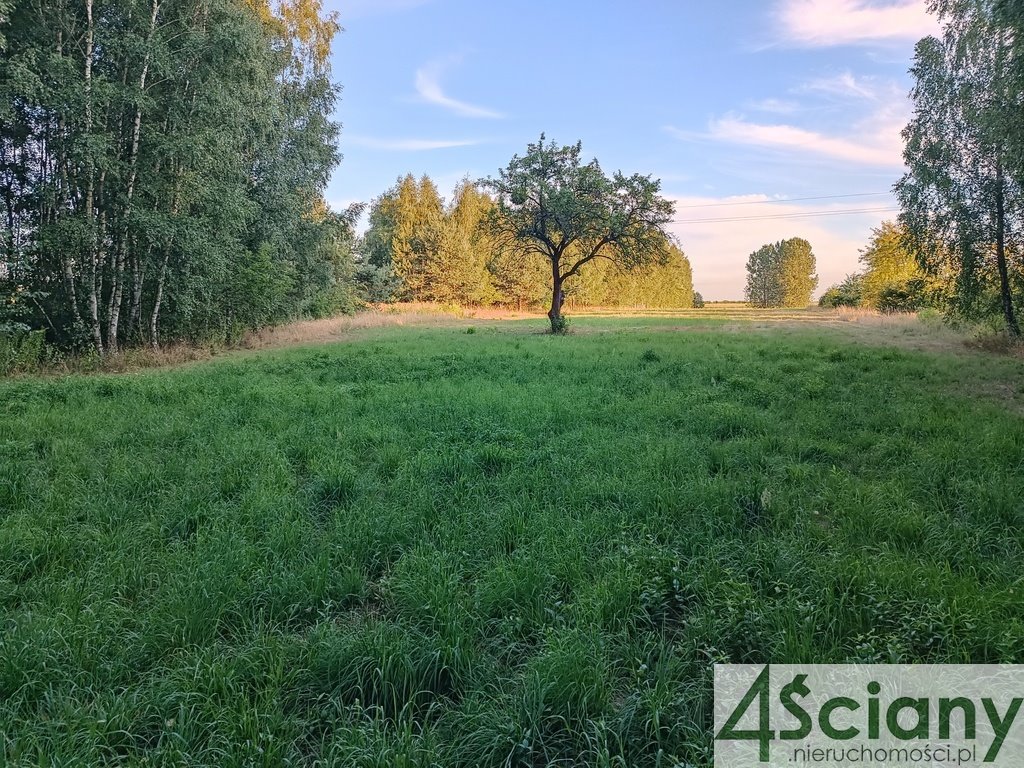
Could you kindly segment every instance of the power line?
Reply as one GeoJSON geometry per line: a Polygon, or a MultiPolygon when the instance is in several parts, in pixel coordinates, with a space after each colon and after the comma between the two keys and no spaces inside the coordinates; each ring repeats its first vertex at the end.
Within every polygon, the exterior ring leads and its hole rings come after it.
{"type": "Polygon", "coordinates": [[[897,212],[899,208],[879,208],[855,209],[836,211],[829,211],[761,216],[749,216],[727,217],[681,220],[677,220],[675,224],[690,224],[726,222],[761,221],[767,220],[808,218],[878,213],[897,212]]]}
{"type": "Polygon", "coordinates": [[[728,203],[695,204],[691,205],[677,206],[677,209],[704,208],[713,207],[732,207],[742,205],[753,205],[786,203],[846,198],[889,195],[892,192],[877,192],[875,193],[860,193],[820,196],[771,200],[765,200],[745,202],[739,201],[728,203]]]}

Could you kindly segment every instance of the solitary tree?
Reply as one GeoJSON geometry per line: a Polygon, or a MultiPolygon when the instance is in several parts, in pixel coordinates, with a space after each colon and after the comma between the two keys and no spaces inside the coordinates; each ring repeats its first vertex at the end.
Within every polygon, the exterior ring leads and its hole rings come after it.
{"type": "Polygon", "coordinates": [[[773,307],[806,307],[817,284],[816,261],[809,242],[801,238],[792,238],[760,247],[748,257],[746,296],[752,306],[764,308],[773,307]]]}
{"type": "Polygon", "coordinates": [[[660,196],[660,181],[637,174],[628,177],[617,171],[610,177],[603,172],[596,159],[585,164],[581,163],[581,144],[559,147],[554,142],[546,143],[543,133],[538,143],[529,145],[524,156],[516,155],[495,179],[487,178],[481,183],[494,192],[496,204],[489,219],[492,232],[498,240],[524,254],[537,253],[550,263],[552,292],[549,316],[552,332],[560,332],[565,326],[561,311],[564,281],[577,275],[585,265],[597,259],[607,259],[627,270],[667,258],[669,241],[665,228],[674,213],[674,204],[660,196]]]}

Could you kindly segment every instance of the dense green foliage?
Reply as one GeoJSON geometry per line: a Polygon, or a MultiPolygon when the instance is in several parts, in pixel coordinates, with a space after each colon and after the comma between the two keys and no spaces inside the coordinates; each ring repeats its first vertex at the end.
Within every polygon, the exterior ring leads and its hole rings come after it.
{"type": "MultiPolygon", "coordinates": [[[[496,305],[521,309],[539,305],[550,297],[551,266],[544,257],[520,244],[496,237],[488,225],[496,207],[493,198],[469,180],[461,182],[447,206],[431,179],[407,175],[372,203],[368,229],[360,245],[363,275],[394,275],[389,294],[378,294],[378,301],[396,298],[469,306],[496,305]]],[[[687,308],[693,305],[692,274],[688,259],[674,243],[651,250],[647,258],[629,268],[608,258],[595,260],[564,288],[565,299],[570,307],[617,306],[643,308],[687,308]]]]}
{"type": "Polygon", "coordinates": [[[350,218],[329,213],[320,195],[336,159],[336,125],[328,119],[338,94],[326,61],[338,24],[322,14],[319,0],[288,0],[273,7],[243,0],[85,0],[81,2],[16,0],[0,26],[7,45],[0,60],[0,197],[5,213],[0,231],[0,293],[8,298],[26,290],[35,295],[25,321],[62,345],[114,352],[122,344],[162,338],[220,339],[286,317],[335,311],[351,305],[350,218]]]}
{"type": "Polygon", "coordinates": [[[864,307],[888,313],[897,312],[913,312],[926,307],[942,306],[947,298],[950,279],[934,271],[930,275],[922,269],[911,247],[912,239],[904,228],[891,222],[885,222],[873,231],[871,240],[859,257],[864,271],[849,275],[840,283],[831,287],[822,296],[818,304],[824,307],[864,307]]]}
{"type": "Polygon", "coordinates": [[[592,306],[657,309],[681,309],[695,306],[691,265],[677,244],[669,242],[655,261],[628,269],[608,260],[596,260],[563,287],[567,307],[572,308],[592,306]]]}
{"type": "Polygon", "coordinates": [[[884,311],[893,311],[893,296],[908,296],[908,303],[901,311],[912,311],[936,303],[942,291],[940,278],[936,275],[928,277],[918,263],[913,252],[908,246],[908,239],[906,231],[891,222],[885,222],[878,228],[874,229],[870,243],[861,253],[860,260],[864,267],[862,278],[862,305],[884,311]]]}
{"type": "Polygon", "coordinates": [[[845,276],[843,281],[827,289],[819,299],[819,305],[826,308],[849,307],[860,307],[863,300],[863,276],[856,273],[845,276]]]}
{"type": "Polygon", "coordinates": [[[998,14],[995,0],[932,0],[929,5],[942,23],[942,36],[925,38],[918,43],[914,61],[913,118],[904,131],[904,158],[909,170],[896,187],[902,208],[901,219],[920,263],[929,274],[951,278],[950,307],[968,317],[1000,313],[1010,334],[1021,335],[1017,318],[1024,293],[1024,267],[1018,255],[1024,250],[1024,186],[1024,140],[1019,128],[1020,94],[1024,88],[1024,67],[1018,47],[1024,22],[1017,3],[1007,3],[1008,14],[998,14]]]}
{"type": "Polygon", "coordinates": [[[817,286],[816,261],[809,242],[801,238],[792,238],[763,246],[751,254],[747,263],[746,299],[752,306],[762,308],[780,307],[801,308],[809,305],[814,290],[817,286]]]}
{"type": "Polygon", "coordinates": [[[712,662],[1024,662],[1021,589],[1024,421],[997,398],[1024,375],[1019,359],[932,355],[845,343],[826,330],[735,333],[690,320],[701,333],[672,333],[684,319],[577,320],[575,335],[557,340],[526,326],[378,330],[378,336],[330,347],[244,356],[167,372],[0,382],[0,727],[5,765],[432,766],[709,765],[712,662]]]}
{"type": "Polygon", "coordinates": [[[526,285],[518,289],[515,275],[498,275],[506,266],[481,225],[494,203],[468,180],[459,184],[450,205],[446,205],[434,183],[427,175],[418,180],[408,174],[374,201],[370,210],[370,225],[361,244],[362,258],[369,266],[395,274],[392,298],[479,306],[498,302],[509,303],[520,299],[524,289],[532,300],[543,287],[544,275],[535,271],[519,279],[526,285]]]}

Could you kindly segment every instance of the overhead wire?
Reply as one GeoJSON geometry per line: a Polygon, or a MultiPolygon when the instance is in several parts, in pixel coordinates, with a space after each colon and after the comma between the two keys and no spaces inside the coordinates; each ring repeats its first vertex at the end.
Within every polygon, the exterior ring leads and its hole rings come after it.
{"type": "Polygon", "coordinates": [[[707,223],[780,220],[785,219],[817,218],[821,217],[898,212],[899,208],[887,207],[852,209],[847,210],[765,215],[767,216],[745,216],[721,217],[675,220],[675,224],[703,224],[707,223]]]}
{"type": "Polygon", "coordinates": [[[785,198],[766,200],[725,202],[701,204],[692,204],[677,206],[677,209],[708,208],[715,207],[732,207],[740,205],[754,205],[787,203],[846,198],[880,196],[893,194],[890,192],[874,192],[870,193],[856,193],[793,198],[785,198]]]}

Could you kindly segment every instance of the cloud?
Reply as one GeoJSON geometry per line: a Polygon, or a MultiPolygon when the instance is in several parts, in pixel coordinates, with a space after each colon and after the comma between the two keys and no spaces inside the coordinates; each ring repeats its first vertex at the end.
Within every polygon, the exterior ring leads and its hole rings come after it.
{"type": "Polygon", "coordinates": [[[802,109],[800,104],[794,101],[774,98],[768,98],[750,102],[746,105],[750,110],[755,111],[776,114],[794,114],[802,109]]]}
{"type": "Polygon", "coordinates": [[[342,138],[342,146],[346,143],[355,146],[384,151],[407,152],[415,152],[472,146],[482,144],[481,140],[442,140],[420,139],[391,139],[354,135],[347,135],[342,138]]]}
{"type": "Polygon", "coordinates": [[[673,198],[677,206],[676,220],[669,228],[678,238],[693,267],[695,288],[710,300],[742,299],[746,280],[746,261],[750,253],[766,243],[799,236],[810,241],[816,256],[819,279],[817,295],[859,267],[859,251],[868,241],[872,228],[897,214],[876,209],[894,207],[893,199],[884,197],[822,202],[789,202],[764,193],[727,197],[684,196],[673,198]],[[875,212],[852,215],[825,215],[842,210],[867,210],[875,212]],[[694,223],[694,220],[725,219],[731,221],[694,223]],[[785,215],[793,218],[774,218],[785,215]]]}
{"type": "Polygon", "coordinates": [[[802,91],[817,92],[843,98],[864,99],[874,101],[880,98],[880,89],[877,83],[869,78],[859,78],[848,71],[831,77],[814,79],[806,83],[801,89],[802,91]]]}
{"type": "Polygon", "coordinates": [[[503,118],[502,114],[490,109],[470,104],[453,98],[445,94],[440,83],[440,78],[444,70],[457,60],[450,58],[431,62],[418,69],[415,75],[415,85],[419,98],[425,102],[443,107],[462,117],[496,119],[503,118]]]}
{"type": "Polygon", "coordinates": [[[806,155],[813,155],[861,165],[902,168],[902,144],[900,133],[903,122],[897,118],[890,117],[887,110],[858,126],[857,139],[829,135],[788,124],[767,124],[751,122],[737,116],[729,116],[712,121],[709,127],[709,137],[717,141],[806,155]]]}
{"type": "Polygon", "coordinates": [[[868,0],[782,0],[777,15],[784,43],[801,47],[820,47],[875,44],[887,41],[915,41],[939,30],[937,20],[927,12],[925,0],[890,0],[886,2],[872,2],[868,0]]]}

